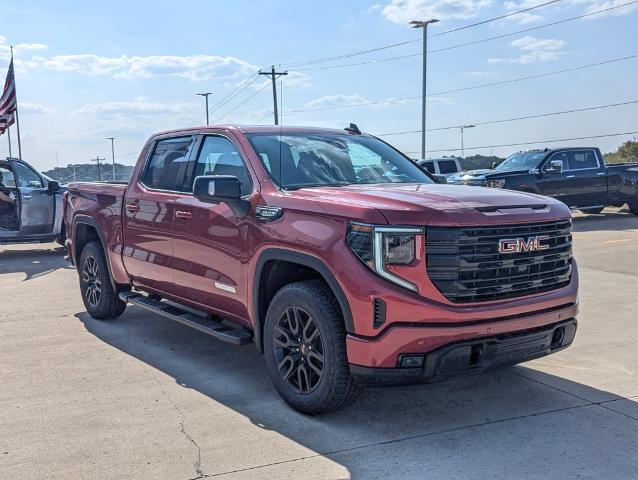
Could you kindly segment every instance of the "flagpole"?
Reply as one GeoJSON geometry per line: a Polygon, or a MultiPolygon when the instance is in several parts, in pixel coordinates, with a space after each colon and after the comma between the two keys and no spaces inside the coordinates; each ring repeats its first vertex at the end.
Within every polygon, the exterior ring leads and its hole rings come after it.
{"type": "MultiPolygon", "coordinates": [[[[20,126],[18,110],[17,93],[17,83],[15,77],[15,71],[14,73],[14,87],[16,104],[15,113],[16,124],[17,130],[18,152],[18,158],[22,160],[21,141],[20,126]]],[[[13,48],[11,45],[11,60],[13,63],[13,48]]]]}
{"type": "Polygon", "coordinates": [[[12,149],[11,140],[10,127],[7,126],[8,143],[9,153],[9,158],[13,157],[12,156],[12,149]]]}

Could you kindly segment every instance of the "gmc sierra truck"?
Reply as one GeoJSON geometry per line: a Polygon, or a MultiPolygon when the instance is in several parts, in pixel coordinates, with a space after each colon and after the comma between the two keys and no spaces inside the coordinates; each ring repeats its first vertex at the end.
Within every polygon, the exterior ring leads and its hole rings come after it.
{"type": "Polygon", "coordinates": [[[81,295],[87,312],[97,320],[118,317],[130,303],[224,341],[239,344],[254,343],[263,356],[274,387],[288,404],[307,415],[333,411],[350,403],[361,385],[429,382],[530,360],[559,351],[572,343],[576,329],[578,275],[572,252],[570,211],[564,204],[548,197],[502,190],[443,185],[390,145],[353,127],[344,130],[292,127],[246,127],[223,125],[171,131],[153,135],[143,149],[129,184],[70,184],[65,209],[68,252],[78,271],[81,295]]]}
{"type": "Polygon", "coordinates": [[[476,170],[459,173],[448,178],[448,183],[495,187],[534,193],[548,196],[558,199],[570,207],[586,213],[600,213],[607,206],[622,206],[626,203],[633,214],[638,215],[638,163],[623,163],[606,165],[599,148],[571,148],[565,148],[523,151],[513,154],[492,170],[476,170]]]}

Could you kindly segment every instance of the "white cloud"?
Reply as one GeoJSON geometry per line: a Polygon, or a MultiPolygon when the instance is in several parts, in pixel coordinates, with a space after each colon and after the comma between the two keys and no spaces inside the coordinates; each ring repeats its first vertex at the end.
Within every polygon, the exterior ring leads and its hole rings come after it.
{"type": "Polygon", "coordinates": [[[97,102],[86,104],[72,112],[81,115],[108,116],[144,117],[170,114],[175,115],[193,114],[198,109],[198,105],[191,103],[173,103],[175,104],[149,102],[142,99],[136,99],[132,101],[97,102]]]}
{"type": "Polygon", "coordinates": [[[231,80],[245,77],[255,72],[259,67],[246,61],[230,56],[225,57],[206,55],[179,56],[167,55],[143,56],[132,56],[124,55],[117,57],[108,57],[91,54],[75,54],[71,55],[59,55],[48,57],[36,56],[25,63],[32,68],[41,68],[65,72],[71,72],[92,75],[108,75],[118,78],[143,77],[178,77],[193,81],[212,80],[231,80]]]}
{"type": "Polygon", "coordinates": [[[562,40],[552,39],[541,39],[528,35],[511,41],[511,46],[522,51],[522,55],[512,58],[492,58],[488,59],[488,63],[510,63],[527,64],[557,60],[563,52],[566,42],[562,40]]]}
{"type": "Polygon", "coordinates": [[[369,102],[369,100],[359,95],[344,95],[331,95],[319,97],[304,104],[304,108],[311,109],[338,107],[344,106],[355,105],[369,102]]]}
{"type": "Polygon", "coordinates": [[[426,20],[432,18],[436,18],[440,20],[455,19],[466,19],[474,17],[479,13],[481,9],[488,7],[492,4],[492,0],[392,0],[383,8],[382,13],[385,18],[394,23],[405,24],[413,20],[426,20]]]}
{"type": "Polygon", "coordinates": [[[22,113],[29,114],[43,114],[53,112],[55,111],[55,109],[46,107],[38,103],[26,102],[21,101],[19,104],[19,110],[21,115],[22,113]]]}

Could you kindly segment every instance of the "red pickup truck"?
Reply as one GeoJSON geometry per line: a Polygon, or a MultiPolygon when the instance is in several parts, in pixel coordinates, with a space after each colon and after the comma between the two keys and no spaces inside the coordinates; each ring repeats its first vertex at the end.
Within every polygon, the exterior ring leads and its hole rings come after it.
{"type": "Polygon", "coordinates": [[[393,147],[352,127],[344,131],[313,128],[214,126],[165,132],[153,135],[142,150],[130,184],[76,183],[69,186],[65,212],[68,252],[79,273],[80,289],[87,312],[98,320],[116,317],[131,303],[225,341],[240,344],[253,342],[263,355],[275,388],[294,409],[310,414],[333,411],[351,402],[361,385],[428,382],[517,363],[556,352],[573,343],[578,305],[576,264],[572,256],[570,211],[563,203],[537,194],[442,184],[393,147]]]}

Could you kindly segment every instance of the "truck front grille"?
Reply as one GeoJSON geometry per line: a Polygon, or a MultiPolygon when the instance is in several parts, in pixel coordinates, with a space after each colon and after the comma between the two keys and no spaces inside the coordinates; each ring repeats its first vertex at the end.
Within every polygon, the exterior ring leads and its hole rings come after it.
{"type": "Polygon", "coordinates": [[[450,301],[458,303],[480,302],[519,297],[555,290],[568,285],[571,279],[572,263],[571,220],[567,220],[521,225],[504,225],[485,227],[431,227],[427,229],[427,273],[438,290],[450,301]],[[498,253],[499,240],[521,238],[525,240],[536,236],[546,236],[542,243],[549,247],[543,250],[508,253],[498,253]]]}

